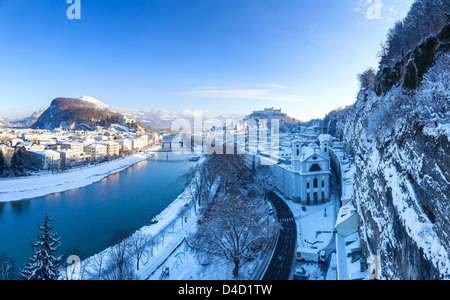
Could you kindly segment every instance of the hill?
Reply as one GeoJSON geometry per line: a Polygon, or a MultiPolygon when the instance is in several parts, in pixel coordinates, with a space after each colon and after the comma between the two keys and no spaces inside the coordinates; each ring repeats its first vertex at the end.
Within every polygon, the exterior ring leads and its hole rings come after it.
{"type": "Polygon", "coordinates": [[[31,127],[34,129],[38,128],[52,130],[56,128],[69,129],[75,130],[76,129],[92,130],[97,126],[108,126],[114,123],[119,123],[122,115],[112,111],[107,108],[91,101],[86,101],[82,98],[55,98],[52,102],[49,108],[45,110],[35,123],[31,127]]]}

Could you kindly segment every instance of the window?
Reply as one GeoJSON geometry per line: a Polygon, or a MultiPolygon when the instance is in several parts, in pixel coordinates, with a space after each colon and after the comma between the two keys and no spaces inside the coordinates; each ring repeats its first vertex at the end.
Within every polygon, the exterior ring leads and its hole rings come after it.
{"type": "Polygon", "coordinates": [[[313,164],[310,169],[310,173],[311,172],[321,171],[321,169],[319,165],[320,164],[313,164]]]}
{"type": "Polygon", "coordinates": [[[316,178],[314,178],[314,184],[313,182],[314,188],[316,188],[318,187],[318,179],[316,178]]]}
{"type": "Polygon", "coordinates": [[[321,187],[325,187],[325,181],[322,181],[321,183],[321,187]]]}
{"type": "Polygon", "coordinates": [[[310,187],[310,183],[308,181],[306,185],[307,189],[311,188],[310,187]]]}
{"type": "Polygon", "coordinates": [[[307,193],[307,204],[310,204],[310,199],[311,201],[310,194],[310,193],[307,193]]]}

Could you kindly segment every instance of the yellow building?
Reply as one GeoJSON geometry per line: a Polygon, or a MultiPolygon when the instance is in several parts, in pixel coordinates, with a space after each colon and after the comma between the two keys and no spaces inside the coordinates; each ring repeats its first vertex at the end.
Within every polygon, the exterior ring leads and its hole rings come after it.
{"type": "Polygon", "coordinates": [[[0,146],[0,152],[2,152],[6,162],[9,166],[11,163],[12,157],[14,153],[14,149],[10,147],[5,146],[1,145],[3,146],[0,146]]]}

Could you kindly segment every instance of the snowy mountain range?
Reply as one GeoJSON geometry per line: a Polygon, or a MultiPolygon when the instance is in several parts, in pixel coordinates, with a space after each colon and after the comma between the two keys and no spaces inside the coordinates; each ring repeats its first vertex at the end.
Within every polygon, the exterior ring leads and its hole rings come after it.
{"type": "Polygon", "coordinates": [[[9,121],[5,119],[0,117],[0,127],[3,127],[10,126],[9,121]]]}
{"type": "MultiPolygon", "coordinates": [[[[46,111],[40,113],[40,117],[32,126],[33,128],[50,129],[61,127],[69,129],[81,126],[87,129],[96,124],[101,124],[105,122],[102,118],[108,118],[114,116],[125,116],[126,118],[134,120],[149,127],[157,129],[170,129],[173,121],[177,119],[184,119],[188,121],[193,125],[195,112],[188,110],[184,110],[175,112],[159,109],[144,109],[146,110],[130,109],[108,105],[97,99],[86,96],[75,98],[59,98],[55,99],[46,111]],[[85,118],[86,116],[93,117],[95,114],[97,123],[85,118]]],[[[215,117],[224,123],[226,119],[241,120],[246,116],[243,114],[229,114],[215,117]]],[[[211,119],[205,116],[202,116],[203,121],[211,119]]]]}
{"type": "Polygon", "coordinates": [[[40,111],[33,112],[31,116],[25,118],[19,119],[8,120],[0,117],[0,127],[6,127],[23,128],[27,128],[32,126],[38,119],[42,114],[45,110],[38,110],[40,111]]]}
{"type": "MultiPolygon", "coordinates": [[[[109,106],[91,97],[81,97],[80,99],[84,101],[88,101],[95,104],[101,108],[107,108],[126,117],[137,121],[150,127],[158,129],[170,129],[173,121],[179,119],[184,119],[188,121],[193,125],[195,114],[195,112],[190,110],[183,110],[175,112],[161,109],[146,109],[142,110],[134,109],[129,109],[116,106],[109,106]]],[[[227,119],[238,120],[242,120],[245,116],[245,114],[224,114],[215,117],[212,119],[218,119],[224,124],[227,119]]],[[[202,120],[205,121],[212,118],[202,115],[202,120]]]]}

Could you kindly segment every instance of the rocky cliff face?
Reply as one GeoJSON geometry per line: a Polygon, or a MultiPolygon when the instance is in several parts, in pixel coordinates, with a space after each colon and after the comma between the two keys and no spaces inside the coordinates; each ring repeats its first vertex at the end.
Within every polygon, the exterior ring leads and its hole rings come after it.
{"type": "Polygon", "coordinates": [[[361,237],[366,255],[377,255],[381,262],[381,276],[385,279],[435,279],[450,278],[450,98],[450,26],[446,26],[440,34],[427,39],[392,68],[385,68],[378,74],[374,88],[361,91],[355,104],[343,112],[337,113],[335,117],[330,117],[329,124],[334,124],[334,133],[343,137],[346,148],[354,155],[357,168],[355,182],[354,201],[360,216],[361,237]]]}

